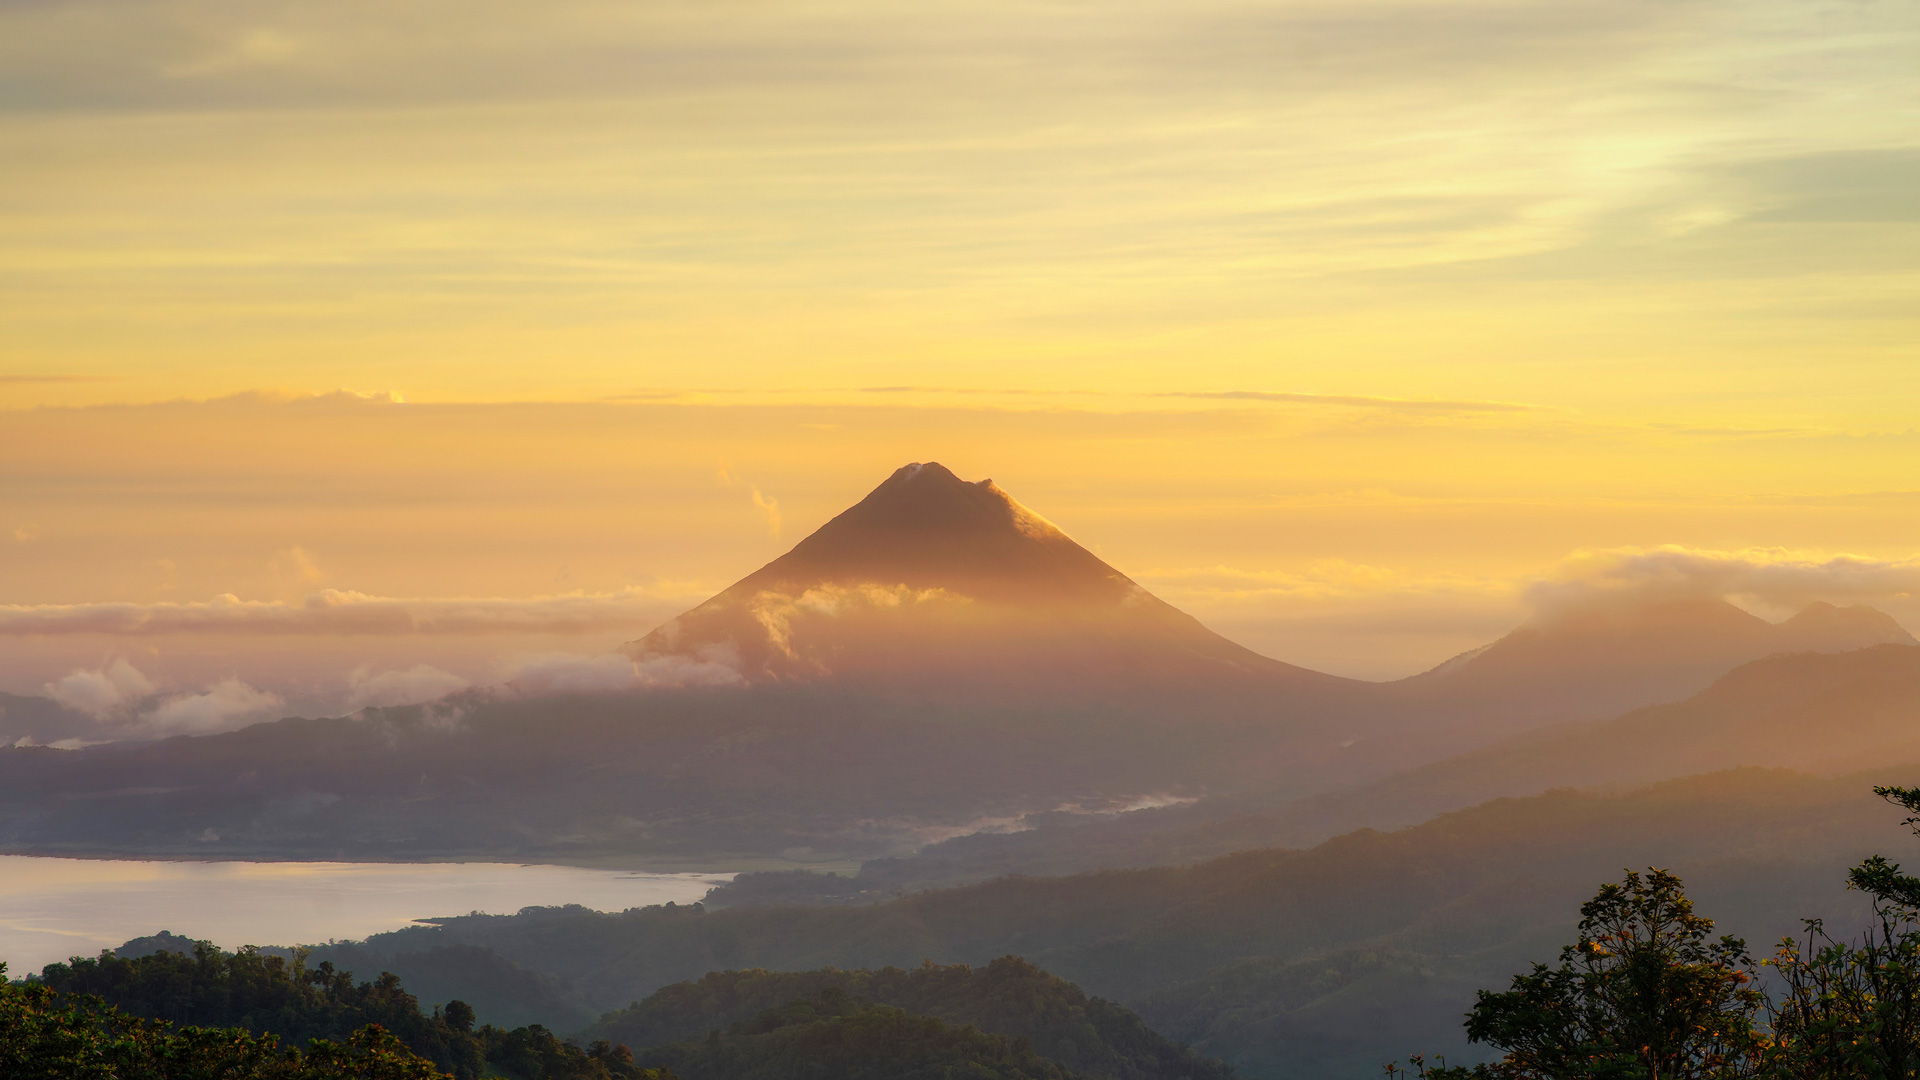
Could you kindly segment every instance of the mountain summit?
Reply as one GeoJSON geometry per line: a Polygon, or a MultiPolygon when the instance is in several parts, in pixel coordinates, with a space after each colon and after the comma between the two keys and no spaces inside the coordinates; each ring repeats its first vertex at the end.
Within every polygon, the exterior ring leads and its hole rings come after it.
{"type": "Polygon", "coordinates": [[[785,554],[727,590],[775,590],[875,584],[947,590],[957,595],[1024,605],[1047,603],[1113,604],[1144,590],[988,480],[965,482],[939,463],[906,464],[854,506],[837,516],[785,554]]]}
{"type": "Polygon", "coordinates": [[[1141,686],[1244,680],[1335,685],[1347,682],[1260,656],[1219,636],[1129,579],[988,480],[967,482],[936,462],[908,464],[784,555],[625,649],[641,661],[686,657],[735,664],[750,682],[837,680],[924,686],[930,682],[989,694],[996,689],[1077,694],[1141,686]]]}

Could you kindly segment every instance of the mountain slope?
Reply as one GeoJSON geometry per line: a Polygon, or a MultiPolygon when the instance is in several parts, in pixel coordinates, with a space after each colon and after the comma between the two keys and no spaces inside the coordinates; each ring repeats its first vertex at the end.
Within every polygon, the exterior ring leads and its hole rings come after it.
{"type": "Polygon", "coordinates": [[[1914,637],[1877,609],[1815,603],[1781,624],[1770,623],[1716,597],[1694,596],[1647,600],[1603,599],[1539,618],[1488,645],[1393,685],[1393,690],[1428,707],[1455,712],[1479,711],[1478,731],[1514,730],[1511,719],[1532,727],[1559,720],[1600,718],[1654,703],[1678,700],[1701,690],[1738,665],[1776,654],[1803,652],[1842,652],[1879,644],[1916,644],[1914,637]]]}
{"type": "Polygon", "coordinates": [[[735,663],[752,682],[833,679],[841,683],[964,690],[971,696],[1112,696],[1144,688],[1162,692],[1221,682],[1365,693],[1364,685],[1265,658],[1214,633],[1130,580],[989,481],[965,482],[936,462],[904,466],[857,504],[834,518],[782,556],[625,649],[639,660],[684,658],[735,663]]]}
{"type": "Polygon", "coordinates": [[[925,964],[910,969],[852,970],[828,969],[807,972],[733,971],[711,973],[698,980],[667,986],[628,1008],[607,1015],[580,1034],[580,1039],[604,1039],[633,1046],[653,1046],[693,1041],[792,1001],[834,992],[846,997],[1026,1041],[1040,1055],[1098,1080],[1227,1080],[1231,1071],[1156,1035],[1127,1010],[1099,999],[1017,957],[1005,956],[979,968],[925,964]]]}

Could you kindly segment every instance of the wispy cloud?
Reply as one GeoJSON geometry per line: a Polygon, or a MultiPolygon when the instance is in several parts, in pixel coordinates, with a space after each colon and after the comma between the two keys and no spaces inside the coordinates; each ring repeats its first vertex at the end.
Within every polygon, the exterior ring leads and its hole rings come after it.
{"type": "Polygon", "coordinates": [[[1463,400],[1446,400],[1243,390],[1225,391],[1166,391],[1153,395],[1160,397],[1251,401],[1290,404],[1356,407],[1417,412],[1522,412],[1543,410],[1543,406],[1511,402],[1463,400]]]}
{"type": "Polygon", "coordinates": [[[651,625],[688,602],[689,595],[635,588],[608,593],[576,593],[528,598],[416,599],[382,597],[335,589],[318,591],[301,602],[251,601],[229,594],[198,602],[0,605],[0,635],[47,634],[145,635],[191,633],[365,634],[370,635],[525,633],[581,633],[640,628],[651,625]]]}

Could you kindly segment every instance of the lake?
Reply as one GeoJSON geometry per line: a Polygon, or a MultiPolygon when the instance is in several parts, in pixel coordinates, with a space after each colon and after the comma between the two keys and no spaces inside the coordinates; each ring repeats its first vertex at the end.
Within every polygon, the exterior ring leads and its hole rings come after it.
{"type": "Polygon", "coordinates": [[[732,873],[661,874],[537,865],[486,863],[203,862],[70,859],[0,855],[0,956],[12,978],[38,972],[43,965],[117,946],[130,939],[165,930],[232,949],[245,944],[285,945],[354,939],[408,925],[416,919],[481,912],[507,915],[527,906],[577,904],[610,911],[668,902],[689,903],[700,899],[712,885],[731,879],[732,873]]]}

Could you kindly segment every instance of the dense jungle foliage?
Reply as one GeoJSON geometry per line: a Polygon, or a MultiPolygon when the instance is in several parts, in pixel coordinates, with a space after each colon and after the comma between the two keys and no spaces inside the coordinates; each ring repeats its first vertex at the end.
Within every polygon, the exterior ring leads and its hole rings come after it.
{"type": "MultiPolygon", "coordinates": [[[[1508,991],[1482,991],[1464,1025],[1470,1040],[1497,1049],[1499,1059],[1467,1068],[1413,1060],[1412,1073],[1428,1080],[1910,1080],[1920,1075],[1920,881],[1878,855],[1851,870],[1848,885],[1872,898],[1875,920],[1855,939],[1835,940],[1818,920],[1806,920],[1805,937],[1784,939],[1773,957],[1757,964],[1739,937],[1711,938],[1712,920],[1696,915],[1678,877],[1663,870],[1627,874],[1621,882],[1605,885],[1581,909],[1578,939],[1562,950],[1557,967],[1540,964],[1513,979],[1508,991]],[[1773,968],[1773,993],[1767,989],[1764,968],[1773,968]]],[[[1920,834],[1920,788],[1878,787],[1876,793],[1909,809],[1908,825],[1920,834]]],[[[1407,1071],[1388,1065],[1389,1076],[1405,1076],[1407,1071]]]]}
{"type": "Polygon", "coordinates": [[[382,1037],[422,1061],[427,1075],[451,1074],[459,1080],[491,1076],[531,1080],[659,1080],[657,1075],[634,1065],[627,1048],[599,1042],[583,1050],[536,1024],[510,1030],[487,1025],[476,1027],[474,1009],[457,999],[427,1015],[391,972],[364,983],[324,962],[309,968],[302,953],[289,959],[246,948],[230,955],[206,943],[196,943],[192,956],[167,950],[131,958],[109,955],[46,966],[34,991],[56,993],[69,1000],[96,998],[127,1015],[193,1030],[235,1030],[296,1045],[354,1038],[374,1025],[382,1037]]]}
{"type": "Polygon", "coordinates": [[[62,994],[44,983],[12,984],[5,980],[5,965],[0,963],[0,1075],[10,1080],[441,1080],[443,1073],[380,1027],[371,1024],[338,1040],[315,1040],[304,1049],[284,1048],[277,1037],[232,1028],[184,1027],[133,1016],[91,996],[62,994]]]}

